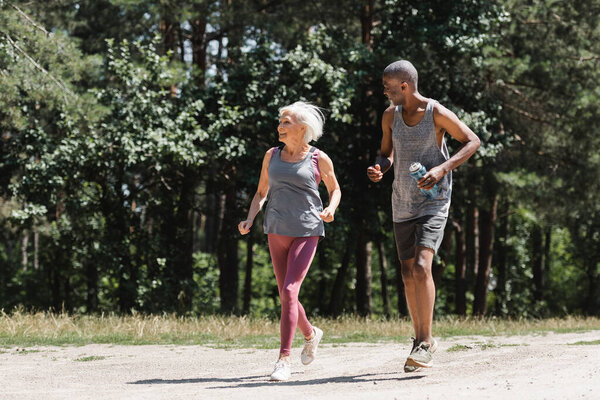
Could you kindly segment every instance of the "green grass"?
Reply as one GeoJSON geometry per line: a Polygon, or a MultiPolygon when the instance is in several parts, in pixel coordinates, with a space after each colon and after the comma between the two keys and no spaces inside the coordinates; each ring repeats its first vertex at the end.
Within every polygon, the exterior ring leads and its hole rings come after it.
{"type": "Polygon", "coordinates": [[[22,355],[33,353],[37,353],[42,351],[41,350],[33,349],[34,350],[18,349],[17,352],[17,354],[22,355]]]}
{"type": "Polygon", "coordinates": [[[103,360],[107,357],[101,356],[86,356],[88,357],[83,357],[75,359],[74,361],[79,362],[87,362],[92,361],[103,360]]]}
{"type": "MultiPolygon", "coordinates": [[[[0,311],[0,348],[43,346],[52,346],[98,344],[131,345],[165,344],[180,345],[200,345],[226,349],[249,348],[265,349],[279,347],[279,321],[266,318],[256,318],[217,316],[184,317],[173,315],[146,315],[136,314],[128,316],[111,314],[98,316],[43,313],[26,313],[17,310],[9,314],[0,311]]],[[[433,332],[436,337],[471,336],[508,336],[533,334],[577,332],[600,330],[600,318],[567,317],[547,319],[446,318],[434,321],[433,332]]],[[[345,316],[335,319],[311,318],[312,324],[327,329],[327,343],[337,345],[353,342],[373,343],[380,342],[407,342],[412,334],[412,323],[407,319],[368,319],[352,316],[345,316]]],[[[302,344],[301,335],[297,333],[295,344],[302,344]]]]}
{"type": "Polygon", "coordinates": [[[593,341],[581,341],[573,343],[569,343],[569,345],[600,345],[600,340],[595,340],[593,341]]]}
{"type": "Polygon", "coordinates": [[[476,348],[480,348],[482,350],[492,349],[497,348],[506,347],[510,347],[525,346],[520,344],[506,344],[484,343],[477,343],[472,345],[467,345],[457,344],[450,347],[446,351],[450,352],[454,352],[472,350],[476,348]]]}
{"type": "Polygon", "coordinates": [[[454,345],[447,349],[447,352],[453,352],[462,351],[471,350],[474,348],[471,346],[464,345],[456,344],[458,345],[454,345]]]}

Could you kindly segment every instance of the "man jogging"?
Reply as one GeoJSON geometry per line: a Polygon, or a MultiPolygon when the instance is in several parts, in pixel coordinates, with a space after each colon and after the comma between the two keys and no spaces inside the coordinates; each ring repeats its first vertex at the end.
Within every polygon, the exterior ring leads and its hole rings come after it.
{"type": "Polygon", "coordinates": [[[384,70],[383,79],[384,93],[393,104],[384,111],[382,119],[382,138],[380,155],[375,164],[367,169],[369,180],[379,182],[387,171],[394,165],[394,176],[392,204],[395,240],[402,273],[407,304],[415,332],[412,349],[404,366],[405,372],[413,372],[423,367],[433,366],[432,357],[438,343],[432,338],[431,333],[435,296],[435,287],[431,271],[433,258],[442,241],[451,199],[452,179],[451,171],[463,163],[474,154],[480,144],[479,138],[452,112],[434,100],[422,96],[418,91],[418,72],[409,61],[401,60],[388,65],[384,70]],[[409,169],[414,162],[422,164],[428,171],[417,183],[409,176],[409,169]],[[446,132],[464,145],[450,158],[444,138],[446,132]],[[431,199],[424,195],[420,189],[429,190],[437,186],[438,194],[431,199]]]}

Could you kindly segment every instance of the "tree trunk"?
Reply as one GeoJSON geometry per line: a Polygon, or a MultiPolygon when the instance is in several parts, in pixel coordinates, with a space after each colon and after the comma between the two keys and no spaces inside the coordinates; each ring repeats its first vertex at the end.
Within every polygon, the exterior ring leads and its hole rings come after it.
{"type": "Polygon", "coordinates": [[[397,300],[397,304],[399,315],[404,316],[408,316],[408,311],[405,292],[404,285],[402,277],[401,262],[397,255],[394,257],[395,263],[394,263],[396,270],[396,280],[397,300]]]}
{"type": "Polygon", "coordinates": [[[367,239],[366,234],[361,230],[358,236],[356,251],[356,268],[357,272],[356,279],[356,305],[357,313],[362,316],[369,316],[371,313],[371,281],[372,277],[371,270],[371,252],[372,244],[367,239]]]}
{"type": "Polygon", "coordinates": [[[49,286],[50,295],[51,295],[49,308],[52,308],[54,312],[59,312],[61,307],[60,306],[61,302],[60,293],[60,283],[58,277],[58,272],[60,268],[59,262],[56,255],[57,250],[55,247],[54,249],[51,262],[45,263],[47,282],[49,286]]]}
{"type": "Polygon", "coordinates": [[[536,225],[534,226],[531,234],[532,246],[532,260],[533,286],[533,299],[535,303],[537,303],[543,300],[543,259],[544,252],[543,241],[543,235],[542,228],[536,225]]]}
{"type": "Polygon", "coordinates": [[[380,277],[381,289],[383,304],[383,309],[384,315],[388,320],[391,315],[391,311],[388,290],[387,284],[388,280],[387,275],[387,260],[385,255],[385,251],[384,244],[383,240],[379,240],[377,244],[378,253],[379,257],[380,271],[380,277]]]}
{"type": "Polygon", "coordinates": [[[432,268],[432,275],[436,289],[440,287],[443,273],[447,265],[450,252],[452,237],[452,232],[453,228],[451,223],[447,223],[444,232],[444,236],[438,252],[438,257],[434,257],[432,268]],[[440,262],[436,262],[436,258],[439,258],[440,262]]]}
{"type": "Polygon", "coordinates": [[[183,64],[185,61],[185,43],[182,30],[180,24],[177,24],[177,30],[178,42],[179,50],[180,60],[183,64]]]}
{"type": "Polygon", "coordinates": [[[587,242],[585,256],[583,260],[586,264],[585,268],[588,282],[588,291],[585,302],[585,313],[592,316],[596,316],[600,315],[600,301],[598,268],[600,257],[600,249],[596,246],[592,245],[597,241],[593,239],[599,225],[591,223],[587,226],[584,243],[587,242]]]}
{"type": "Polygon", "coordinates": [[[250,311],[250,307],[252,287],[253,256],[254,238],[253,232],[248,233],[246,265],[244,282],[243,305],[243,314],[248,315],[250,311]]]}
{"type": "Polygon", "coordinates": [[[498,244],[496,247],[497,259],[497,275],[496,298],[495,310],[497,315],[502,315],[506,313],[506,290],[508,267],[507,255],[508,249],[508,239],[510,228],[509,207],[507,203],[503,208],[502,206],[503,212],[501,214],[499,227],[498,244]]]}
{"type": "Polygon", "coordinates": [[[95,263],[93,259],[87,261],[86,270],[86,279],[87,289],[86,304],[87,312],[89,313],[97,311],[98,307],[98,271],[95,263]]]}
{"type": "Polygon", "coordinates": [[[223,212],[224,196],[222,196],[218,188],[218,184],[211,180],[206,181],[206,206],[205,215],[206,219],[204,229],[204,242],[203,251],[209,253],[214,253],[216,250],[218,235],[221,229],[221,224],[223,212]]]}
{"type": "Polygon", "coordinates": [[[455,303],[456,313],[461,316],[466,316],[466,297],[467,283],[466,274],[467,270],[466,253],[465,232],[461,225],[456,220],[452,220],[452,224],[455,231],[455,252],[456,256],[455,279],[455,303]]]}
{"type": "Polygon", "coordinates": [[[179,198],[174,216],[175,234],[171,243],[172,247],[171,252],[176,285],[174,289],[177,297],[178,311],[183,312],[189,311],[191,308],[194,289],[193,270],[193,238],[194,230],[193,211],[195,199],[196,175],[193,170],[183,171],[183,177],[181,182],[179,198]]]}
{"type": "Polygon", "coordinates": [[[21,246],[21,264],[24,271],[28,270],[27,269],[28,261],[28,252],[29,234],[28,230],[24,229],[23,232],[21,246]]]}
{"type": "MultiPolygon", "coordinates": [[[[550,272],[550,260],[551,262],[550,255],[551,248],[552,232],[552,228],[547,226],[544,232],[544,253],[542,267],[543,273],[546,277],[550,272]]],[[[544,294],[542,291],[542,295],[544,298],[544,294]]]]}
{"type": "Polygon", "coordinates": [[[38,270],[39,268],[39,233],[36,227],[34,225],[33,229],[34,241],[34,270],[38,270]]]}
{"type": "Polygon", "coordinates": [[[346,278],[351,258],[352,251],[355,240],[352,235],[348,235],[346,242],[346,247],[342,259],[341,264],[336,276],[331,293],[331,296],[329,304],[329,314],[333,316],[337,316],[341,314],[342,310],[346,278]]]}
{"type": "Polygon", "coordinates": [[[238,261],[238,236],[236,233],[236,213],[232,210],[237,210],[235,186],[231,183],[236,181],[233,176],[225,195],[225,209],[231,211],[223,214],[223,219],[217,247],[217,256],[219,267],[219,282],[221,305],[221,312],[228,314],[235,313],[238,309],[238,290],[239,286],[238,261]]]}
{"type": "MultiPolygon", "coordinates": [[[[176,32],[179,26],[179,24],[174,21],[171,16],[167,14],[168,13],[163,13],[163,17],[160,22],[160,30],[162,34],[164,47],[163,51],[165,55],[168,55],[170,60],[175,60],[177,56],[177,45],[176,32]]],[[[170,87],[170,91],[171,97],[176,97],[177,93],[177,85],[173,83],[170,87]]]]}
{"type": "Polygon", "coordinates": [[[487,309],[487,299],[489,279],[491,269],[493,252],[495,224],[496,220],[498,199],[496,185],[485,190],[491,196],[491,202],[490,209],[480,210],[480,226],[481,230],[480,237],[480,249],[479,266],[476,281],[475,293],[473,309],[473,314],[479,316],[485,316],[487,309]]]}
{"type": "MultiPolygon", "coordinates": [[[[320,272],[319,276],[324,277],[330,269],[329,266],[329,260],[327,256],[327,251],[326,242],[321,245],[317,247],[317,251],[316,256],[318,259],[318,268],[320,272]]],[[[327,293],[328,287],[328,283],[326,279],[322,278],[318,280],[317,291],[318,294],[327,293]]],[[[312,269],[315,264],[314,259],[310,269],[312,269]]]]}
{"type": "Polygon", "coordinates": [[[199,78],[199,82],[203,87],[205,78],[207,59],[205,38],[206,30],[206,17],[203,15],[197,15],[192,21],[192,51],[193,63],[198,69],[200,73],[199,78]]]}
{"type": "Polygon", "coordinates": [[[163,50],[163,54],[167,55],[168,51],[172,51],[171,58],[173,60],[176,56],[177,47],[176,36],[176,25],[172,19],[167,16],[163,16],[163,18],[160,22],[160,30],[162,34],[164,47],[163,50]]]}
{"type": "Polygon", "coordinates": [[[372,47],[372,33],[374,18],[374,13],[373,0],[365,0],[362,7],[361,14],[361,23],[362,43],[366,45],[370,50],[372,47]]]}
{"type": "Polygon", "coordinates": [[[469,281],[478,274],[479,253],[479,211],[477,205],[477,189],[474,179],[470,179],[468,185],[467,215],[466,238],[467,262],[467,280],[469,281]]]}

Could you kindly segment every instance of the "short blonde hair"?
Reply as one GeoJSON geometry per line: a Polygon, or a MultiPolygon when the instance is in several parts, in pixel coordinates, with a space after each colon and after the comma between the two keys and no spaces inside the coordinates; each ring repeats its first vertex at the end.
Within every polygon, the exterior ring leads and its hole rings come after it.
{"type": "Polygon", "coordinates": [[[308,143],[312,141],[316,141],[323,135],[324,116],[319,107],[309,103],[299,101],[283,107],[279,109],[279,115],[281,116],[284,112],[288,112],[294,115],[299,122],[306,126],[306,132],[304,138],[305,142],[308,143]]]}

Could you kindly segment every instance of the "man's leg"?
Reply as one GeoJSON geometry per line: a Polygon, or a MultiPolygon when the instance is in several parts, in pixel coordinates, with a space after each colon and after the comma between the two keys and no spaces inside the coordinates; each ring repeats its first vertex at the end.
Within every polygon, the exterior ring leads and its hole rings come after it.
{"type": "Polygon", "coordinates": [[[419,333],[420,325],[419,314],[417,311],[417,299],[416,292],[417,290],[413,273],[413,267],[415,258],[405,260],[401,260],[401,270],[407,306],[412,322],[415,334],[415,338],[418,344],[419,342],[419,333]]]}
{"type": "Polygon", "coordinates": [[[418,220],[415,231],[416,241],[415,256],[410,273],[414,282],[416,305],[416,313],[418,317],[417,337],[416,346],[406,362],[409,367],[429,367],[433,365],[432,356],[438,345],[431,335],[435,298],[435,286],[432,275],[432,264],[434,255],[440,245],[446,223],[446,218],[438,216],[424,216],[418,220]]]}
{"type": "Polygon", "coordinates": [[[417,246],[414,261],[412,265],[412,274],[414,283],[416,304],[416,311],[418,322],[416,333],[417,343],[425,342],[431,345],[431,332],[435,298],[435,286],[432,275],[432,263],[434,254],[434,250],[426,247],[417,246]]]}

